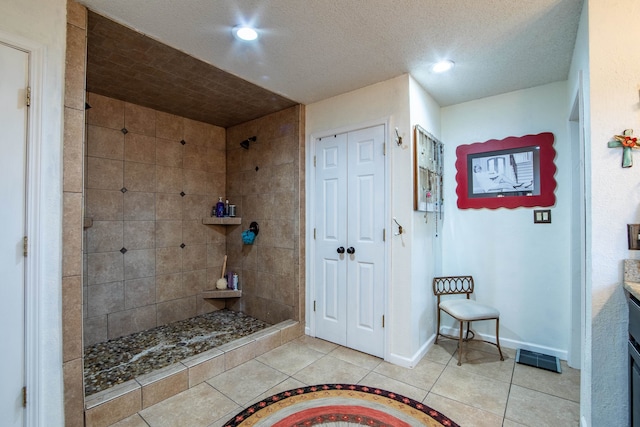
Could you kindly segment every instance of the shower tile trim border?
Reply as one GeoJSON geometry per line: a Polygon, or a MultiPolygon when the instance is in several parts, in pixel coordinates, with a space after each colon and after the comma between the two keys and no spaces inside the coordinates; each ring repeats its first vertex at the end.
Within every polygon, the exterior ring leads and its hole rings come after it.
{"type": "MultiPolygon", "coordinates": [[[[190,374],[200,367],[218,357],[224,358],[240,348],[246,348],[256,357],[272,349],[272,345],[261,345],[267,339],[273,339],[275,334],[279,334],[280,338],[277,347],[295,339],[302,335],[303,329],[299,321],[287,320],[250,335],[188,358],[182,361],[136,378],[85,398],[85,411],[86,427],[108,426],[132,415],[143,409],[144,395],[151,392],[149,385],[169,378],[173,375],[184,373],[190,378],[190,374]],[[132,393],[141,393],[136,405],[132,405],[130,399],[120,399],[132,393]],[[118,399],[122,401],[122,409],[119,404],[118,399]]],[[[162,401],[184,390],[176,389],[173,393],[164,395],[162,401]]],[[[191,388],[203,381],[193,382],[189,380],[186,388],[191,388]]],[[[233,368],[225,363],[223,372],[233,368]]],[[[162,400],[153,401],[157,403],[162,400]]]]}

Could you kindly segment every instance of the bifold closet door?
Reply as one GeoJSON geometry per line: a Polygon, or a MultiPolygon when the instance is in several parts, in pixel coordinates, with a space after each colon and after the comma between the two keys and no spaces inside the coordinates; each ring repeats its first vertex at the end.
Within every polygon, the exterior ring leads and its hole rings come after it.
{"type": "Polygon", "coordinates": [[[383,317],[384,311],[384,243],[383,239],[385,202],[384,181],[384,126],[380,125],[343,134],[323,138],[316,140],[316,154],[315,203],[316,215],[315,304],[316,336],[361,351],[381,357],[384,351],[383,317]]]}

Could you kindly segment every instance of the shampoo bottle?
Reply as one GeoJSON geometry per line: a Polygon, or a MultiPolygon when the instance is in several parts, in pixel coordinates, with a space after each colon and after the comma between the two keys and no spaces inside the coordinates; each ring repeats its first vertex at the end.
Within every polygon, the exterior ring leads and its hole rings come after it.
{"type": "Polygon", "coordinates": [[[216,217],[224,217],[224,213],[225,207],[223,200],[222,202],[222,197],[219,197],[219,200],[216,205],[216,217]]]}

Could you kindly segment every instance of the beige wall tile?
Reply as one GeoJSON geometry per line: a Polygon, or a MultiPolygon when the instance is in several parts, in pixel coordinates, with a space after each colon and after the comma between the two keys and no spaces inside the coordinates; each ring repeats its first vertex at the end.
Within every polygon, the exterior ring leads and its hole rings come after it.
{"type": "Polygon", "coordinates": [[[124,280],[124,271],[123,254],[119,252],[109,252],[88,254],[87,258],[88,276],[88,284],[91,285],[106,283],[117,282],[124,280]]]}
{"type": "Polygon", "coordinates": [[[65,71],[65,106],[80,110],[84,110],[85,96],[85,76],[86,54],[86,30],[73,25],[67,24],[66,60],[65,71]]]}
{"type": "Polygon", "coordinates": [[[83,377],[82,358],[76,358],[63,364],[64,400],[65,427],[84,427],[84,392],[83,377]]]}
{"type": "Polygon", "coordinates": [[[187,194],[194,194],[207,195],[207,175],[206,171],[200,170],[194,170],[184,169],[184,189],[183,191],[187,194]]]}
{"type": "Polygon", "coordinates": [[[86,189],[93,189],[116,190],[121,190],[123,186],[123,162],[119,160],[115,160],[93,157],[88,157],[87,162],[87,174],[86,189]]]}
{"type": "Polygon", "coordinates": [[[207,145],[200,145],[188,142],[184,145],[183,152],[183,167],[186,169],[190,169],[204,171],[206,172],[208,168],[207,151],[207,145]]]}
{"type": "Polygon", "coordinates": [[[180,193],[183,189],[183,169],[156,165],[156,192],[173,193],[180,193]]]}
{"type": "Polygon", "coordinates": [[[93,317],[124,310],[124,284],[121,280],[117,282],[104,283],[92,285],[88,287],[88,309],[87,307],[88,316],[93,317]]]}
{"type": "Polygon", "coordinates": [[[129,220],[124,222],[124,245],[128,250],[143,249],[151,249],[155,248],[155,221],[147,221],[129,220]]]}
{"type": "MultiPolygon", "coordinates": [[[[106,341],[108,336],[107,315],[83,318],[83,345],[87,346],[106,341]]],[[[84,312],[87,313],[86,304],[85,306],[84,312]]]]}
{"type": "Polygon", "coordinates": [[[128,191],[149,192],[156,192],[156,169],[154,165],[127,161],[124,164],[124,185],[128,191]]]}
{"type": "MultiPolygon", "coordinates": [[[[207,186],[206,190],[207,194],[215,198],[216,202],[218,196],[227,193],[225,189],[226,181],[225,175],[221,173],[209,172],[207,175],[207,186]]],[[[237,199],[231,202],[237,205],[237,199]]]]}
{"type": "Polygon", "coordinates": [[[157,302],[164,302],[178,299],[186,296],[183,290],[182,281],[182,273],[171,273],[173,274],[159,275],[155,277],[157,302]]]}
{"type": "Polygon", "coordinates": [[[207,380],[225,371],[223,353],[217,350],[213,349],[189,358],[181,362],[188,368],[189,382],[189,386],[190,388],[207,380]]]}
{"type": "Polygon", "coordinates": [[[106,158],[117,160],[124,160],[124,140],[125,136],[120,129],[114,129],[106,127],[94,125],[87,125],[87,156],[106,158]]]}
{"type": "Polygon", "coordinates": [[[155,193],[151,192],[140,192],[128,191],[123,195],[124,204],[123,208],[124,212],[124,221],[149,220],[155,220],[155,193]]]}
{"type": "Polygon", "coordinates": [[[182,221],[166,220],[156,221],[156,248],[174,247],[182,245],[182,221]]]}
{"type": "Polygon", "coordinates": [[[155,276],[155,249],[141,249],[139,250],[128,250],[124,255],[124,277],[126,280],[155,276]]]}
{"type": "Polygon", "coordinates": [[[130,132],[125,135],[124,152],[125,160],[134,162],[154,164],[156,163],[156,137],[130,132]]]}
{"type": "Polygon", "coordinates": [[[157,326],[156,313],[156,305],[149,305],[132,309],[112,313],[108,314],[108,339],[112,339],[127,335],[136,332],[152,328],[157,326]]]}
{"type": "Polygon", "coordinates": [[[119,130],[124,127],[124,102],[93,93],[89,92],[87,101],[91,107],[86,111],[87,119],[87,123],[90,125],[95,125],[119,130]]]}
{"type": "Polygon", "coordinates": [[[142,409],[142,400],[141,389],[137,388],[102,404],[86,410],[85,419],[86,427],[106,427],[134,414],[142,409]]]}
{"type": "Polygon", "coordinates": [[[240,365],[256,357],[256,345],[255,341],[251,341],[244,345],[234,349],[225,352],[224,356],[225,360],[225,369],[228,370],[240,365]]]}
{"type": "Polygon", "coordinates": [[[216,149],[212,147],[208,147],[206,156],[207,162],[207,171],[215,173],[226,174],[226,152],[223,150],[216,149]]]}
{"type": "Polygon", "coordinates": [[[63,346],[63,361],[65,362],[82,357],[82,281],[80,276],[71,276],[62,278],[62,302],[63,346]]]}
{"type": "Polygon", "coordinates": [[[189,387],[188,370],[184,365],[176,364],[162,369],[151,374],[142,376],[137,379],[142,384],[142,405],[143,409],[148,407],[188,389],[189,387]]]}
{"type": "Polygon", "coordinates": [[[156,141],[156,163],[159,165],[180,168],[183,166],[183,145],[179,142],[180,138],[176,140],[172,140],[157,138],[156,141]]]}
{"type": "Polygon", "coordinates": [[[188,271],[195,270],[206,269],[207,265],[207,248],[205,244],[200,244],[198,245],[186,245],[183,249],[183,260],[182,271],[188,271]]]}
{"type": "Polygon", "coordinates": [[[160,303],[157,306],[157,313],[158,325],[161,325],[189,318],[195,316],[196,308],[195,297],[189,297],[160,303]]]}
{"type": "Polygon", "coordinates": [[[85,216],[94,220],[94,221],[123,220],[123,195],[121,191],[116,191],[93,189],[86,189],[85,212],[85,216]]]}
{"type": "Polygon", "coordinates": [[[150,305],[156,303],[156,276],[146,277],[137,279],[125,280],[125,309],[135,308],[150,305]]]}
{"type": "Polygon", "coordinates": [[[168,247],[164,248],[156,248],[156,273],[157,275],[181,272],[182,264],[182,249],[179,247],[168,247]]]}
{"type": "Polygon", "coordinates": [[[215,131],[216,127],[205,123],[185,118],[184,121],[184,140],[189,144],[205,146],[212,144],[215,138],[215,131]]]}
{"type": "Polygon", "coordinates": [[[123,246],[123,221],[93,221],[92,226],[86,230],[86,249],[88,253],[103,252],[112,252],[119,251],[123,246]]]}
{"type": "Polygon", "coordinates": [[[63,195],[63,261],[62,270],[63,276],[74,276],[82,274],[82,193],[71,193],[65,192],[63,195]]]}
{"type": "Polygon", "coordinates": [[[184,291],[186,295],[193,295],[199,298],[199,294],[207,288],[207,273],[206,269],[196,270],[186,271],[182,273],[182,284],[184,291]]]}
{"type": "Polygon", "coordinates": [[[82,29],[87,29],[87,12],[85,7],[78,3],[72,0],[67,1],[67,22],[78,27],[82,29]]]}
{"type": "Polygon", "coordinates": [[[183,241],[187,246],[191,245],[202,244],[207,244],[210,232],[209,226],[202,224],[202,219],[194,219],[192,220],[183,220],[182,222],[183,232],[182,230],[183,241]]]}
{"type": "Polygon", "coordinates": [[[209,196],[201,195],[186,194],[183,199],[183,214],[182,219],[187,220],[198,220],[202,223],[202,218],[211,216],[211,211],[218,199],[209,196]]]}
{"type": "Polygon", "coordinates": [[[184,121],[182,117],[167,113],[156,111],[156,137],[174,141],[179,141],[182,139],[184,130],[184,121]]]}
{"type": "Polygon", "coordinates": [[[129,103],[125,103],[125,127],[129,132],[142,134],[155,137],[155,111],[149,108],[143,107],[139,105],[129,103]]]}
{"type": "Polygon", "coordinates": [[[64,136],[63,159],[63,191],[76,192],[83,192],[83,151],[84,129],[84,110],[78,110],[65,107],[64,114],[64,136]]]}
{"type": "Polygon", "coordinates": [[[177,193],[156,193],[156,220],[183,220],[183,197],[177,193]]]}

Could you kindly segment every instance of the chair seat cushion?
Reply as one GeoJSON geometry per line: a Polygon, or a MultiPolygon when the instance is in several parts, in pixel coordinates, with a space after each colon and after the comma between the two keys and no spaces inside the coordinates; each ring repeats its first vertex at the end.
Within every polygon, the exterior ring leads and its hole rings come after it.
{"type": "Polygon", "coordinates": [[[473,300],[465,299],[451,299],[440,302],[439,307],[454,318],[465,321],[469,321],[499,318],[499,311],[491,306],[479,303],[473,300]]]}

